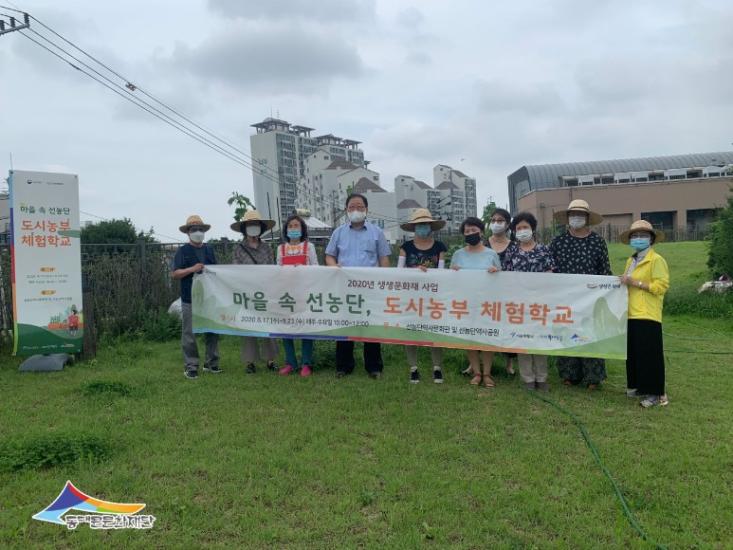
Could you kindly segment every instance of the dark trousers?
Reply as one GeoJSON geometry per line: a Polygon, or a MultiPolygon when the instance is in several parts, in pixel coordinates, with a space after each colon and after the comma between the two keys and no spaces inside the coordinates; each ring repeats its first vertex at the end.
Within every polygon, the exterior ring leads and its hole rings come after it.
{"type": "Polygon", "coordinates": [[[627,385],[628,389],[636,389],[639,395],[654,395],[659,396],[665,394],[665,371],[662,329],[662,324],[656,321],[646,320],[629,319],[627,334],[627,359],[626,363],[627,385]]]}
{"type": "MultiPolygon", "coordinates": [[[[343,372],[349,374],[353,372],[355,364],[354,359],[354,341],[348,341],[338,340],[336,343],[336,365],[337,371],[343,372]]],[[[365,342],[363,345],[363,354],[365,370],[370,373],[383,371],[383,366],[380,343],[365,342]]]]}

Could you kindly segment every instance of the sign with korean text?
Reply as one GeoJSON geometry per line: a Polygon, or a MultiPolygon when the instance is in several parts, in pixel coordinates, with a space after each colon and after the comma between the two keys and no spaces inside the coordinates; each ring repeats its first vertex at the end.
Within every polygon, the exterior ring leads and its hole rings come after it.
{"type": "Polygon", "coordinates": [[[423,272],[415,269],[208,265],[204,272],[194,277],[192,300],[194,332],[288,338],[335,339],[556,355],[626,359],[627,292],[616,277],[607,276],[504,272],[491,274],[485,271],[434,269],[423,272]]]}
{"type": "Polygon", "coordinates": [[[22,355],[57,353],[73,353],[81,351],[84,324],[82,306],[80,234],[78,176],[74,175],[37,172],[11,171],[9,179],[12,233],[11,251],[14,330],[14,353],[22,355]]]}

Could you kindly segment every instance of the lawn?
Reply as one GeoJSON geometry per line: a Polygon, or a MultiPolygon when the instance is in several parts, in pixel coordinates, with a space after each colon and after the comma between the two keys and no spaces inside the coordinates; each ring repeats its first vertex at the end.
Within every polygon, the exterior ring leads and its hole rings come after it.
{"type": "MultiPolygon", "coordinates": [[[[630,526],[613,491],[571,419],[523,390],[519,381],[505,375],[500,359],[495,363],[497,389],[471,388],[459,373],[467,361],[461,352],[447,352],[445,385],[409,384],[403,349],[385,346],[385,378],[370,381],[361,368],[343,381],[334,378],[333,344],[319,342],[317,369],[311,379],[281,378],[264,371],[247,376],[239,363],[236,339],[222,339],[223,375],[203,375],[196,382],[184,379],[177,343],[122,342],[102,347],[96,360],[52,374],[19,374],[16,369],[19,360],[3,353],[0,371],[0,546],[5,547],[275,547],[300,548],[387,547],[392,548],[649,547],[630,526]],[[74,531],[30,519],[54,499],[67,479],[92,496],[119,502],[144,502],[157,520],[151,531],[94,531],[83,525],[74,531]],[[88,457],[67,464],[10,470],[17,444],[34,450],[66,444],[87,445],[88,457]]],[[[576,415],[586,428],[606,466],[619,485],[639,523],[654,541],[673,547],[729,548],[733,541],[733,445],[731,357],[716,352],[732,351],[733,320],[676,315],[665,318],[669,407],[645,411],[624,396],[625,374],[623,362],[610,361],[608,382],[598,392],[560,386],[553,370],[549,398],[576,415]]],[[[673,285],[690,290],[704,278],[705,254],[703,243],[674,243],[657,247],[670,263],[673,285]]],[[[627,247],[611,247],[614,272],[620,272],[627,247]]]]}

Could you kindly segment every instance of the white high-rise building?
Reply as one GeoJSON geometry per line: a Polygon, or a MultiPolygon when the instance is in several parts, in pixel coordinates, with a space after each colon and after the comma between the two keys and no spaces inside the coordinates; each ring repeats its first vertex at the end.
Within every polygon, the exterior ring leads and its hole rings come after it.
{"type": "Polygon", "coordinates": [[[312,137],[313,128],[291,124],[286,121],[269,117],[261,122],[251,125],[256,129],[256,133],[250,136],[251,155],[254,163],[253,176],[255,205],[262,215],[276,221],[278,226],[300,205],[298,199],[299,181],[305,174],[306,159],[320,149],[329,155],[329,163],[339,159],[361,168],[366,168],[363,151],[358,147],[360,142],[336,137],[331,134],[312,137]]]}
{"type": "Polygon", "coordinates": [[[467,217],[477,215],[476,181],[462,172],[446,165],[438,164],[433,168],[434,189],[427,191],[428,209],[435,215],[439,216],[447,221],[446,229],[453,233],[458,230],[463,220],[467,217]]]}

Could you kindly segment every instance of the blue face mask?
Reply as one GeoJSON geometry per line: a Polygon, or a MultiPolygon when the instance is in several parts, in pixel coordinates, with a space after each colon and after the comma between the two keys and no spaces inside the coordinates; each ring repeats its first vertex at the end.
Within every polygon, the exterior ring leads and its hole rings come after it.
{"type": "Polygon", "coordinates": [[[422,238],[427,237],[431,234],[432,230],[430,226],[431,225],[416,225],[415,228],[414,232],[417,237],[421,237],[422,238]]]}
{"type": "Polygon", "coordinates": [[[650,246],[651,240],[649,237],[639,237],[635,238],[631,238],[629,243],[631,247],[638,251],[642,251],[646,249],[650,246]]]}
{"type": "Polygon", "coordinates": [[[287,235],[289,239],[300,239],[302,234],[301,230],[287,230],[287,235]]]}

